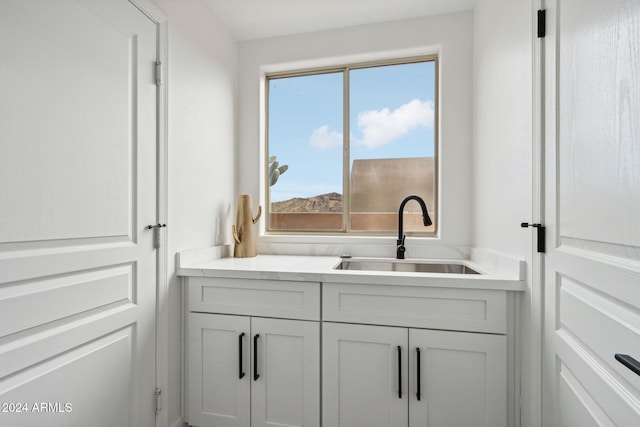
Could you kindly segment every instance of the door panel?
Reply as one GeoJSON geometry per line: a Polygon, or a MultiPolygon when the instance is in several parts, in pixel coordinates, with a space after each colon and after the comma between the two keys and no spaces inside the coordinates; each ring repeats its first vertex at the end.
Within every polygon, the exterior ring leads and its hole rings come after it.
{"type": "Polygon", "coordinates": [[[0,2],[0,57],[0,169],[0,390],[0,402],[23,400],[45,402],[69,401],[74,410],[67,413],[22,414],[19,425],[33,425],[154,426],[156,262],[152,233],[144,227],[156,222],[156,85],[153,77],[157,39],[157,26],[128,1],[8,0],[0,2]]]}
{"type": "Polygon", "coordinates": [[[404,328],[327,323],[323,323],[323,424],[333,426],[399,427],[408,425],[408,398],[407,394],[408,362],[407,348],[408,340],[408,330],[404,328]],[[398,375],[398,345],[401,349],[400,358],[402,363],[401,384],[398,375]],[[399,397],[399,385],[403,396],[399,397]]]}
{"type": "Polygon", "coordinates": [[[249,317],[193,313],[189,313],[189,354],[188,367],[189,423],[194,426],[239,427],[248,427],[250,423],[250,383],[251,379],[249,361],[251,321],[249,317]],[[242,360],[244,377],[240,378],[240,356],[242,360]],[[240,344],[244,348],[240,354],[240,344]]]}
{"type": "Polygon", "coordinates": [[[640,57],[637,53],[640,42],[640,3],[633,0],[602,2],[595,0],[552,0],[547,5],[548,36],[545,41],[545,85],[546,89],[545,120],[545,222],[547,226],[547,255],[545,261],[545,321],[543,383],[543,414],[545,426],[602,425],[640,425],[640,377],[614,359],[617,352],[640,359],[640,224],[637,220],[640,213],[640,124],[640,57]]]}
{"type": "Polygon", "coordinates": [[[2,398],[2,402],[22,404],[20,412],[8,411],[0,414],[0,425],[7,426],[39,427],[43,425],[58,427],[77,425],[75,420],[95,420],[96,425],[136,425],[136,412],[131,410],[130,401],[134,399],[134,369],[130,356],[133,349],[135,334],[134,328],[128,327],[82,345],[69,352],[60,354],[40,364],[33,365],[3,381],[3,387],[8,391],[2,398]],[[94,399],[99,399],[100,405],[93,405],[94,399]]]}
{"type": "Polygon", "coordinates": [[[605,2],[594,0],[559,0],[558,5],[558,121],[559,143],[556,148],[559,158],[557,193],[557,207],[560,236],[603,244],[639,246],[640,242],[640,225],[637,220],[640,210],[640,149],[637,143],[640,127],[637,119],[640,108],[640,59],[637,52],[640,39],[639,6],[637,0],[616,0],[605,2]]]}
{"type": "Polygon", "coordinates": [[[567,369],[566,365],[560,365],[560,374],[558,387],[559,397],[565,407],[561,414],[560,425],[564,427],[597,427],[605,425],[616,425],[606,416],[602,417],[602,411],[593,412],[594,408],[599,409],[597,404],[572,373],[567,369]]]}
{"type": "MultiPolygon", "coordinates": [[[[151,68],[147,62],[155,57],[155,46],[144,46],[145,42],[155,44],[155,38],[144,40],[134,27],[128,28],[99,9],[104,6],[90,2],[61,2],[30,1],[28,5],[13,5],[26,2],[3,2],[3,23],[0,38],[11,43],[3,43],[3,61],[13,66],[2,68],[4,102],[0,103],[0,120],[6,152],[0,159],[3,183],[1,200],[12,208],[3,210],[3,220],[0,224],[0,243],[7,243],[67,239],[71,238],[126,241],[134,239],[137,188],[135,154],[154,156],[153,147],[140,147],[137,132],[139,125],[153,125],[153,116],[138,115],[136,105],[141,94],[136,89],[139,67],[147,68],[144,78],[149,82],[151,68]],[[152,47],[151,57],[138,57],[139,50],[152,47]]],[[[155,32],[154,25],[138,12],[142,27],[155,32]]],[[[120,7],[133,8],[129,3],[119,0],[120,7]]]]}
{"type": "Polygon", "coordinates": [[[134,264],[120,266],[110,266],[88,272],[71,273],[62,278],[56,277],[50,277],[27,281],[18,286],[8,286],[0,287],[0,311],[13,321],[0,324],[0,336],[6,336],[57,321],[81,312],[94,311],[105,306],[132,302],[134,274],[134,264]]]}
{"type": "Polygon", "coordinates": [[[251,390],[252,402],[252,427],[289,426],[319,427],[320,423],[320,327],[319,322],[258,318],[252,318],[252,337],[259,333],[257,353],[259,378],[252,382],[251,390]]]}
{"type": "Polygon", "coordinates": [[[506,371],[506,336],[443,331],[409,329],[410,355],[410,426],[415,427],[438,427],[467,426],[506,427],[507,414],[506,371]],[[420,401],[417,397],[417,367],[418,353],[415,349],[420,349],[420,401]]]}

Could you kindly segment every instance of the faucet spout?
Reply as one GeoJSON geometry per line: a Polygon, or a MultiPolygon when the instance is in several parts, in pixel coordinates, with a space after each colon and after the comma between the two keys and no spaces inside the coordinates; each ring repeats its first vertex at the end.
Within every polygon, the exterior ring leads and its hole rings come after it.
{"type": "Polygon", "coordinates": [[[404,259],[404,256],[406,249],[404,245],[405,241],[405,236],[403,232],[403,212],[406,204],[411,200],[416,200],[419,204],[421,208],[423,217],[423,223],[426,227],[432,225],[432,221],[428,213],[426,205],[423,199],[416,195],[407,195],[402,201],[399,207],[398,218],[398,229],[397,250],[396,259],[404,259]]]}

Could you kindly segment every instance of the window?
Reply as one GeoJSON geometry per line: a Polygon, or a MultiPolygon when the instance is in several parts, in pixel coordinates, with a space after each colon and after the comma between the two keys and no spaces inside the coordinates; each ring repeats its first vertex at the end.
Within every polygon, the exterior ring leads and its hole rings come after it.
{"type": "Polygon", "coordinates": [[[425,200],[434,225],[424,228],[419,203],[411,202],[406,205],[404,221],[405,231],[433,236],[437,229],[437,72],[437,57],[431,56],[391,62],[359,64],[340,67],[267,75],[266,184],[267,232],[307,232],[369,234],[392,234],[397,232],[398,208],[405,195],[416,194],[425,200]]]}

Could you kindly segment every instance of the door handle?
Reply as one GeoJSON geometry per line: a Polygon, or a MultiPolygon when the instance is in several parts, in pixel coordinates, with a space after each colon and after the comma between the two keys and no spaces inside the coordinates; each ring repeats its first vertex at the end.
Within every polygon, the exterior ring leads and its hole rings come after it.
{"type": "Polygon", "coordinates": [[[640,362],[631,356],[624,354],[615,354],[615,359],[621,363],[626,367],[635,373],[635,374],[640,375],[640,362]]]}
{"type": "Polygon", "coordinates": [[[239,379],[242,379],[245,375],[244,371],[243,370],[243,339],[246,333],[242,332],[239,336],[239,379]]]}
{"type": "Polygon", "coordinates": [[[257,345],[258,339],[260,335],[256,334],[253,339],[253,351],[254,355],[253,366],[253,380],[255,381],[259,378],[258,369],[258,349],[257,345]]]}

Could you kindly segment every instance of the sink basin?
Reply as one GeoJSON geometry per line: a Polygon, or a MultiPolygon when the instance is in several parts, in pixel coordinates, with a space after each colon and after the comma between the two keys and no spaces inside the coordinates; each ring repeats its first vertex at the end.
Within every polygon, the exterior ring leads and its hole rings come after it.
{"type": "Polygon", "coordinates": [[[398,272],[431,273],[464,274],[480,274],[479,272],[463,264],[457,263],[451,263],[423,262],[407,260],[369,260],[350,259],[343,260],[333,268],[339,270],[383,271],[386,272],[398,272]]]}

